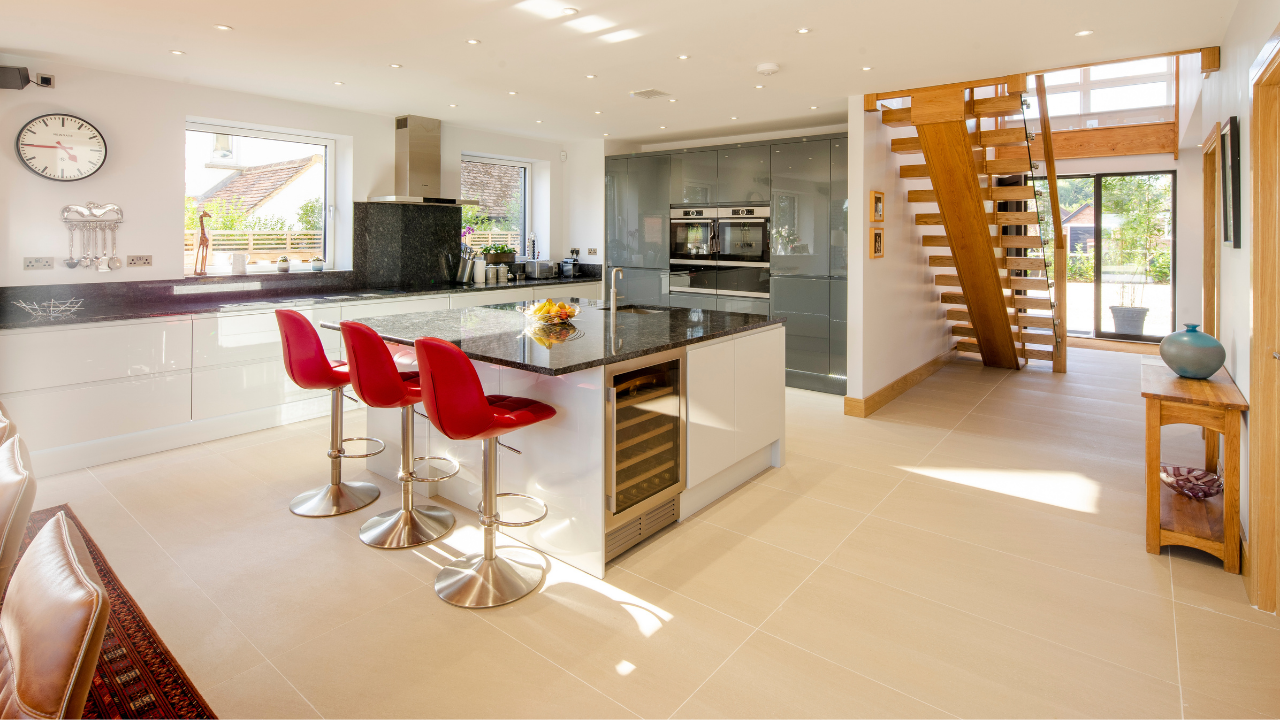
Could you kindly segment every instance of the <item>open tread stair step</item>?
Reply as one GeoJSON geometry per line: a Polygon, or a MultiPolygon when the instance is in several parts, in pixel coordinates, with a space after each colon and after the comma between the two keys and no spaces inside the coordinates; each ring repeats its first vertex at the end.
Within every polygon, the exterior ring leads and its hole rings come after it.
{"type": "MultiPolygon", "coordinates": [[[[1029,158],[1015,158],[1013,159],[996,159],[981,161],[977,161],[979,175],[1011,175],[1028,173],[1032,171],[1032,164],[1029,158]]],[[[929,166],[925,164],[900,165],[900,177],[905,179],[930,177],[929,166]]]]}
{"type": "MultiPolygon", "coordinates": [[[[1001,269],[1035,271],[1045,271],[1044,259],[1039,258],[1006,258],[996,257],[997,267],[1001,269]]],[[[955,258],[949,255],[930,255],[928,263],[930,267],[956,267],[955,258]]]]}
{"type": "MultiPolygon", "coordinates": [[[[1038,224],[1038,215],[1034,212],[996,212],[987,214],[988,224],[1003,226],[1021,226],[1038,224]]],[[[915,218],[915,225],[943,225],[942,213],[916,213],[915,218]]]]}
{"type": "MultiPolygon", "coordinates": [[[[998,97],[976,99],[967,104],[966,113],[978,117],[1022,117],[1023,110],[1020,95],[1006,95],[998,97]]],[[[882,110],[881,120],[884,125],[891,127],[908,127],[912,126],[910,106],[905,108],[886,108],[882,110]]]]}
{"type": "MultiPolygon", "coordinates": [[[[974,148],[1009,147],[1028,144],[1026,131],[1022,128],[1004,128],[970,133],[974,148]]],[[[891,152],[898,154],[922,154],[923,150],[920,139],[915,136],[891,139],[891,152]]]]}
{"type": "MultiPolygon", "coordinates": [[[[1005,307],[1028,310],[1052,310],[1052,301],[1047,298],[1038,298],[1023,296],[1011,296],[1005,295],[1005,307]]],[[[968,306],[968,302],[962,292],[942,292],[939,300],[943,304],[968,306]]]]}
{"type": "MultiPolygon", "coordinates": [[[[992,246],[1006,248],[1027,248],[1038,249],[1042,248],[1041,240],[1039,236],[998,235],[992,237],[992,246]]],[[[947,235],[927,235],[922,237],[922,246],[927,247],[951,247],[947,235]]]]}
{"type": "MultiPolygon", "coordinates": [[[[1053,347],[1056,341],[1054,335],[1050,333],[1019,331],[1014,336],[1016,341],[1028,344],[1053,347]]],[[[977,338],[976,331],[970,324],[959,324],[951,326],[951,334],[956,337],[977,338]]]]}
{"type": "MultiPolygon", "coordinates": [[[[1009,315],[1011,327],[1028,327],[1052,329],[1054,325],[1054,320],[1051,316],[1035,315],[1024,313],[1012,313],[1009,315]]],[[[947,308],[946,313],[946,320],[969,323],[971,318],[966,310],[956,308],[947,308]]]]}
{"type": "MultiPolygon", "coordinates": [[[[999,186],[992,188],[979,188],[983,200],[1010,201],[1031,200],[1035,198],[1035,188],[1029,184],[1024,186],[999,186]]],[[[907,202],[928,202],[937,203],[936,191],[929,189],[921,190],[908,190],[907,202]]]]}
{"type": "MultiPolygon", "coordinates": [[[[1015,348],[1018,356],[1025,359],[1032,359],[1053,361],[1053,352],[1050,350],[1041,350],[1030,348],[1024,348],[1019,346],[1015,348]]],[[[956,342],[955,349],[961,352],[966,352],[980,354],[979,346],[975,343],[965,342],[956,342]]]]}
{"type": "MultiPolygon", "coordinates": [[[[1031,278],[1000,276],[1000,284],[1004,289],[1023,290],[1035,290],[1046,291],[1053,285],[1047,278],[1031,278]]],[[[939,274],[934,277],[934,286],[955,287],[960,287],[960,281],[958,275],[946,274],[939,274]]]]}

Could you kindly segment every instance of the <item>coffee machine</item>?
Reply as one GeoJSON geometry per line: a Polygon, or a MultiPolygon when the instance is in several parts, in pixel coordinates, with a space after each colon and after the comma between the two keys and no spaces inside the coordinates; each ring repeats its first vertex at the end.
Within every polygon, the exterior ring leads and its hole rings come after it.
{"type": "Polygon", "coordinates": [[[579,273],[579,261],[578,256],[579,252],[576,248],[571,251],[571,257],[565,258],[561,263],[561,276],[567,278],[576,277],[579,273]]]}

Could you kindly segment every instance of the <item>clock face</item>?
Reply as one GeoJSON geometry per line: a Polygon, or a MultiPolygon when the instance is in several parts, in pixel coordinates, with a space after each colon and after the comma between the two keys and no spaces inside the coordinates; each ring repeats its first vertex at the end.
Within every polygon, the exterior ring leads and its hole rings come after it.
{"type": "Polygon", "coordinates": [[[40,176],[57,181],[74,181],[89,177],[101,169],[107,154],[107,146],[101,133],[93,126],[81,118],[64,114],[51,114],[38,117],[31,121],[19,132],[16,142],[16,148],[19,158],[26,167],[40,176]]]}

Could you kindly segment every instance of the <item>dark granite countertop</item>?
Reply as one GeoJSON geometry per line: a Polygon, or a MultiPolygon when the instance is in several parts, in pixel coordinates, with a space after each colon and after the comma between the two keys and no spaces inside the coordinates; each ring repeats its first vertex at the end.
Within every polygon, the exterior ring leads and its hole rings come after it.
{"type": "MultiPolygon", "coordinates": [[[[314,287],[298,292],[247,289],[224,292],[209,291],[196,293],[154,292],[106,292],[93,296],[99,286],[40,286],[20,288],[0,288],[8,293],[0,293],[0,330],[214,313],[223,313],[382,299],[469,293],[551,285],[564,285],[601,282],[599,277],[568,278],[553,278],[481,285],[452,285],[424,290],[353,289],[339,286],[326,293],[314,287]],[[38,305],[49,300],[65,301],[83,299],[79,310],[59,318],[35,317],[16,304],[17,300],[38,305]]],[[[258,275],[217,277],[217,283],[206,283],[212,287],[264,284],[258,275]]],[[[192,284],[175,284],[175,288],[190,288],[192,284]]],[[[126,286],[132,283],[111,283],[126,286]]]]}
{"type": "MultiPolygon", "coordinates": [[[[438,337],[458,345],[471,359],[551,376],[556,376],[648,355],[712,339],[783,323],[783,319],[762,315],[669,307],[633,305],[618,307],[616,339],[612,332],[608,303],[595,300],[581,300],[579,313],[568,325],[550,326],[535,324],[517,310],[526,303],[516,303],[358,319],[389,341],[410,346],[417,337],[438,337]]],[[[337,330],[338,324],[325,322],[320,327],[337,330]]]]}

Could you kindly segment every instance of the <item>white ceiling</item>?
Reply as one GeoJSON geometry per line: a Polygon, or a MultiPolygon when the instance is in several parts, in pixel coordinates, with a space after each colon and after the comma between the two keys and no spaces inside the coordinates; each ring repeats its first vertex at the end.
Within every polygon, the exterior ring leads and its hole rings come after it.
{"type": "Polygon", "coordinates": [[[0,52],[388,115],[414,113],[487,129],[555,140],[608,139],[650,143],[845,122],[848,96],[1219,44],[1236,0],[876,0],[445,0],[222,0],[214,3],[185,0],[62,0],[5,3],[0,52]],[[678,101],[632,99],[628,92],[652,87],[670,92],[678,101]],[[574,21],[597,20],[608,28],[586,33],[569,26],[574,21]],[[760,62],[779,62],[782,71],[767,78],[754,72],[760,62]],[[613,43],[603,37],[628,30],[637,37],[613,43]],[[577,16],[555,15],[563,7],[579,8],[577,16]],[[1096,31],[1086,38],[1073,35],[1084,28],[1096,31]],[[231,32],[215,30],[214,24],[232,25],[231,32]]]}

